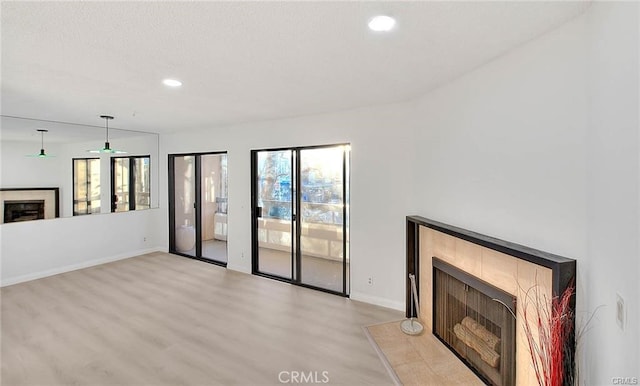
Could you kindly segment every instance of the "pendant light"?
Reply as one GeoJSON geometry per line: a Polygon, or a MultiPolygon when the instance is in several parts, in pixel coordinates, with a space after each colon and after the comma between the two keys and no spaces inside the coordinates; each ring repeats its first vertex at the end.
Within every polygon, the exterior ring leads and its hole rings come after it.
{"type": "Polygon", "coordinates": [[[92,150],[88,150],[89,153],[101,153],[120,154],[124,154],[127,152],[119,150],[111,149],[109,139],[109,129],[108,124],[109,120],[113,120],[115,118],[112,116],[106,115],[102,115],[99,117],[105,119],[106,129],[106,140],[103,148],[102,149],[92,150]]]}
{"type": "Polygon", "coordinates": [[[34,157],[41,158],[56,157],[51,155],[46,154],[44,147],[44,133],[48,132],[48,130],[46,129],[37,129],[35,130],[41,134],[41,148],[39,153],[37,154],[31,154],[26,156],[29,157],[34,157]]]}

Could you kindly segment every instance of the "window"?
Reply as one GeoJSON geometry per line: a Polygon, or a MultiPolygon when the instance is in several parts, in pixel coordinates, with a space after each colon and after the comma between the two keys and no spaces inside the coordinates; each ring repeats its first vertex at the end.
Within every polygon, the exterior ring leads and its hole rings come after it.
{"type": "MultiPolygon", "coordinates": [[[[336,147],[331,150],[321,152],[305,151],[304,164],[300,171],[301,194],[301,200],[304,204],[302,210],[307,222],[311,223],[340,225],[343,221],[342,157],[343,147],[336,147]]],[[[258,167],[260,178],[258,183],[261,190],[261,199],[259,203],[263,208],[262,217],[286,220],[291,220],[291,197],[292,191],[291,176],[291,154],[286,151],[262,153],[258,160],[258,167]]]]}
{"type": "Polygon", "coordinates": [[[73,158],[73,215],[83,215],[96,213],[100,213],[100,197],[101,193],[100,180],[100,158],[81,158],[77,159],[73,158]]]}
{"type": "Polygon", "coordinates": [[[133,156],[131,157],[115,157],[111,158],[111,212],[122,212],[132,210],[150,209],[150,156],[133,156]]]}

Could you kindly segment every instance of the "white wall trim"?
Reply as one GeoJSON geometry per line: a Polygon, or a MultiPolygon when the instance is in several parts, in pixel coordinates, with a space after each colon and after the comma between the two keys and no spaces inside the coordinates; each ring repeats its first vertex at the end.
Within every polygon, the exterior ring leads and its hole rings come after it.
{"type": "Polygon", "coordinates": [[[384,298],[356,292],[350,292],[350,299],[383,307],[401,311],[405,311],[405,303],[391,300],[384,298]]]}
{"type": "Polygon", "coordinates": [[[237,264],[230,265],[228,263],[226,269],[230,270],[247,274],[252,274],[251,271],[251,269],[241,265],[235,265],[237,264]]]}
{"type": "Polygon", "coordinates": [[[156,247],[152,248],[126,252],[112,256],[91,260],[42,271],[32,273],[2,280],[0,287],[2,287],[38,279],[59,274],[108,263],[154,252],[164,252],[167,250],[163,247],[156,247]]]}

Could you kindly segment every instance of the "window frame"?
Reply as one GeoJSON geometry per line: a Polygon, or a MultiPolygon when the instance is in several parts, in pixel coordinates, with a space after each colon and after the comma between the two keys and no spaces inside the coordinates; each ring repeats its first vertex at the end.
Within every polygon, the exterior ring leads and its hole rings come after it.
{"type": "MultiPolygon", "coordinates": [[[[149,202],[149,208],[144,208],[136,209],[136,159],[148,159],[149,171],[151,171],[151,155],[136,155],[134,156],[124,156],[110,157],[110,213],[118,213],[139,210],[149,209],[151,206],[149,202]],[[116,195],[115,170],[116,160],[120,160],[123,159],[128,159],[129,176],[128,185],[129,183],[128,201],[128,208],[125,210],[117,211],[117,201],[113,199],[116,195]]],[[[149,173],[149,195],[151,195],[151,173],[149,173]]]]}

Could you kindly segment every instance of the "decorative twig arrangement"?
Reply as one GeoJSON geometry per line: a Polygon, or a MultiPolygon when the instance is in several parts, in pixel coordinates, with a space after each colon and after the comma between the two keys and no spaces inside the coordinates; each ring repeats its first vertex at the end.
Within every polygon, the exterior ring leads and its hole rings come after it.
{"type": "Polygon", "coordinates": [[[550,386],[573,385],[577,382],[575,358],[576,339],[574,327],[575,323],[575,315],[572,305],[572,301],[575,294],[575,287],[573,281],[560,296],[556,296],[549,303],[545,295],[540,293],[538,284],[526,290],[522,311],[524,329],[537,381],[540,386],[550,386]]]}

